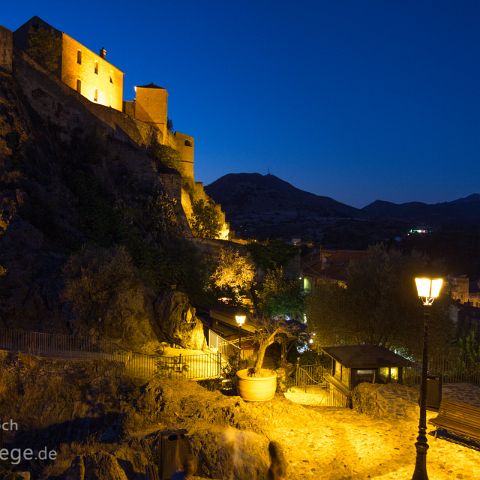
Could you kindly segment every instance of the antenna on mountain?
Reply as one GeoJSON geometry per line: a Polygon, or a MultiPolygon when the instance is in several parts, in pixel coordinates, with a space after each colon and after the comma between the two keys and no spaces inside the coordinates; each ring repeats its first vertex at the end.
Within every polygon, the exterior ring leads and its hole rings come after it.
{"type": "Polygon", "coordinates": [[[271,175],[270,168],[267,168],[267,175],[271,175]]]}

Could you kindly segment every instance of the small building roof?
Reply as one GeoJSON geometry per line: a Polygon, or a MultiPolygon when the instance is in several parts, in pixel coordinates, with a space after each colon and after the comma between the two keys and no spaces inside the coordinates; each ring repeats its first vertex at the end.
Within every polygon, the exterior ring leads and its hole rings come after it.
{"type": "Polygon", "coordinates": [[[241,330],[244,330],[253,333],[258,329],[252,324],[252,319],[248,312],[243,309],[239,309],[228,305],[217,305],[210,309],[209,312],[210,317],[223,323],[234,327],[238,329],[238,325],[236,322],[235,315],[239,313],[245,314],[247,318],[247,322],[241,326],[241,330]]]}
{"type": "Polygon", "coordinates": [[[149,84],[137,86],[137,88],[145,88],[160,89],[164,89],[165,91],[165,88],[157,85],[158,84],[153,83],[149,83],[149,84]]]}
{"type": "Polygon", "coordinates": [[[349,345],[345,346],[325,347],[322,348],[325,353],[344,366],[348,368],[368,368],[412,366],[412,362],[397,354],[383,347],[375,345],[349,345]]]}

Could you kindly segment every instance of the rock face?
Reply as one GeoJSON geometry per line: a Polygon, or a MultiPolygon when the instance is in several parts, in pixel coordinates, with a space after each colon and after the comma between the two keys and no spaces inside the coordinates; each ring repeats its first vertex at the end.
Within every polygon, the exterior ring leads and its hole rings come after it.
{"type": "MultiPolygon", "coordinates": [[[[207,391],[195,382],[154,378],[148,384],[140,385],[132,381],[120,371],[114,372],[114,363],[106,362],[46,360],[24,355],[0,355],[0,410],[3,418],[13,418],[19,425],[19,431],[4,432],[3,443],[15,448],[47,448],[58,453],[55,462],[23,462],[17,468],[32,472],[32,478],[64,480],[137,480],[159,477],[154,474],[162,471],[162,459],[171,464],[170,450],[162,453],[166,431],[186,429],[192,453],[199,461],[198,475],[218,479],[239,478],[264,479],[268,468],[268,440],[262,430],[251,417],[250,406],[237,397],[228,397],[216,392],[207,391]]],[[[281,415],[267,407],[261,416],[268,422],[281,415]]]]}
{"type": "Polygon", "coordinates": [[[190,305],[189,300],[186,294],[173,290],[169,290],[162,293],[156,300],[154,304],[155,318],[158,325],[166,341],[180,346],[184,348],[200,350],[204,347],[205,340],[202,322],[195,316],[195,309],[190,305]]]}
{"type": "Polygon", "coordinates": [[[98,480],[107,478],[113,480],[128,480],[128,478],[116,459],[113,455],[102,452],[91,455],[79,456],[74,459],[70,468],[62,476],[62,480],[98,480]]]}
{"type": "Polygon", "coordinates": [[[414,388],[398,384],[385,384],[385,385],[366,383],[360,383],[354,390],[352,396],[352,404],[354,409],[370,416],[381,418],[393,418],[414,420],[418,418],[418,391],[414,388]]]}
{"type": "MultiPolygon", "coordinates": [[[[76,333],[90,331],[92,325],[79,324],[71,305],[62,297],[66,282],[64,268],[70,258],[87,246],[107,248],[124,245],[140,271],[148,260],[152,265],[173,239],[188,240],[190,233],[181,205],[181,177],[177,172],[166,167],[150,155],[146,147],[149,132],[134,132],[135,124],[119,111],[114,119],[126,122],[122,127],[107,117],[110,109],[91,103],[49,75],[24,54],[15,56],[14,75],[0,71],[0,271],[1,281],[0,304],[0,326],[51,332],[76,333]]],[[[200,330],[197,321],[188,309],[183,313],[166,315],[160,324],[170,340],[182,345],[201,346],[200,330]],[[175,319],[175,326],[165,325],[169,318],[175,319]]],[[[144,284],[146,313],[143,319],[128,325],[138,331],[127,347],[138,350],[139,343],[164,341],[157,328],[152,330],[154,317],[152,305],[157,293],[151,290],[170,283],[158,278],[144,284]]],[[[148,277],[139,272],[139,283],[148,277]]]]}

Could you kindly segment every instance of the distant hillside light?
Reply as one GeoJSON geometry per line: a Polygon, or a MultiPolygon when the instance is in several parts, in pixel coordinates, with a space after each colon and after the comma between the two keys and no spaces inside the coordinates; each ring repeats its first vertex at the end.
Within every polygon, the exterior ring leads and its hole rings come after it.
{"type": "Polygon", "coordinates": [[[415,278],[418,295],[421,298],[424,305],[431,305],[435,299],[439,296],[443,283],[443,279],[439,278],[438,279],[422,278],[415,278]]]}

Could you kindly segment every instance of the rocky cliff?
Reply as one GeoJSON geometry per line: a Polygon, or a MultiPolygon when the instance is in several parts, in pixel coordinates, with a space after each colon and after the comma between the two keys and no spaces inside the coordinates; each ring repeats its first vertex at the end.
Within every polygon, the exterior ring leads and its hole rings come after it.
{"type": "MultiPolygon", "coordinates": [[[[169,321],[165,306],[159,318],[154,306],[178,298],[168,293],[169,286],[175,284],[179,289],[187,290],[195,281],[195,251],[188,241],[191,235],[181,204],[181,177],[176,171],[166,167],[148,153],[147,144],[154,131],[143,128],[120,112],[91,103],[50,75],[24,54],[16,51],[13,74],[0,72],[0,266],[0,323],[5,326],[47,331],[82,332],[93,330],[136,346],[154,339],[190,344],[191,337],[170,339],[163,333],[173,329],[161,323],[169,321]],[[85,312],[85,304],[98,306],[97,311],[85,312]],[[101,315],[105,310],[110,311],[111,325],[106,325],[107,314],[101,315]],[[179,264],[179,255],[190,264],[179,264]],[[124,337],[127,330],[131,332],[129,339],[124,337]],[[111,312],[119,312],[115,319],[111,312]]],[[[189,311],[188,297],[184,296],[182,310],[189,311]]],[[[190,326],[183,331],[196,330],[190,326]]],[[[195,318],[187,323],[198,323],[195,318]]]]}

